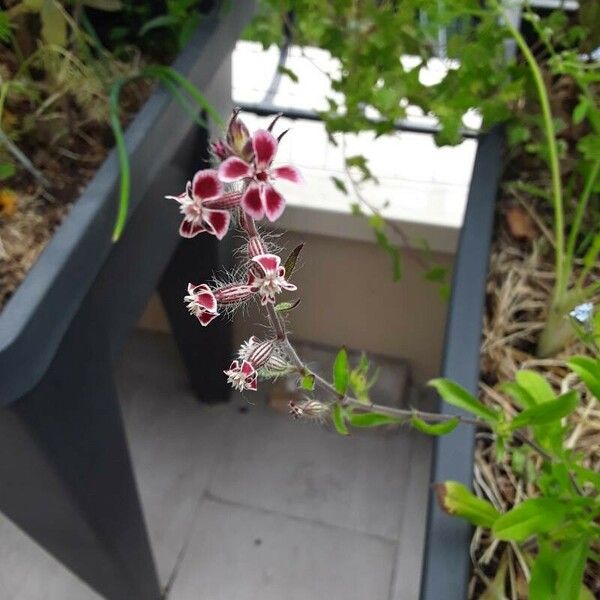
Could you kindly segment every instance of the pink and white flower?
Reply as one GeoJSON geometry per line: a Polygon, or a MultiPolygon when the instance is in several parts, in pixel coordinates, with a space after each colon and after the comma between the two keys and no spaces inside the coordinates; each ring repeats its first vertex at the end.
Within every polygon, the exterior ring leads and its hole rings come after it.
{"type": "Polygon", "coordinates": [[[219,315],[217,307],[217,301],[210,287],[206,284],[194,285],[190,283],[188,286],[188,294],[184,297],[184,301],[187,305],[190,314],[194,315],[203,326],[206,326],[219,315]]]}
{"type": "Polygon", "coordinates": [[[265,215],[272,222],[280,217],[285,207],[285,201],[282,195],[272,186],[271,181],[279,178],[299,184],[303,180],[298,170],[292,166],[283,166],[272,168],[272,163],[278,148],[278,141],[268,130],[258,130],[250,137],[254,156],[251,162],[235,156],[228,157],[220,166],[218,172],[219,178],[225,182],[233,182],[245,179],[250,180],[241,200],[241,206],[247,214],[256,219],[262,219],[265,215]]]}
{"type": "Polygon", "coordinates": [[[285,279],[285,269],[281,264],[281,258],[273,254],[264,254],[255,256],[251,259],[253,264],[249,272],[248,284],[254,291],[258,292],[261,299],[261,304],[264,305],[275,302],[275,296],[284,290],[295,291],[297,287],[285,279]]]}
{"type": "Polygon", "coordinates": [[[250,298],[256,291],[250,285],[236,283],[219,287],[215,289],[211,289],[207,284],[195,285],[190,283],[188,286],[188,293],[184,298],[190,314],[195,315],[203,326],[207,325],[220,314],[218,311],[219,307],[223,307],[240,304],[250,298]]]}
{"type": "Polygon", "coordinates": [[[202,232],[207,232],[215,236],[220,240],[225,236],[228,230],[231,218],[228,208],[238,205],[241,199],[241,194],[225,194],[222,182],[219,179],[215,170],[208,169],[197,172],[192,181],[187,184],[186,191],[178,196],[167,196],[167,198],[176,200],[180,205],[180,212],[184,215],[179,231],[183,237],[191,238],[202,232]]]}
{"type": "Polygon", "coordinates": [[[232,387],[238,391],[250,390],[251,391],[256,391],[257,387],[257,374],[255,369],[248,361],[244,361],[240,364],[236,359],[231,364],[228,370],[223,371],[227,377],[227,382],[232,385],[232,387]]]}
{"type": "Polygon", "coordinates": [[[227,381],[231,384],[233,388],[239,391],[249,390],[256,391],[257,387],[258,370],[267,365],[273,355],[275,350],[275,340],[260,341],[256,337],[252,336],[248,341],[244,342],[239,352],[240,356],[239,360],[234,360],[231,364],[228,370],[223,371],[228,377],[227,381]]]}

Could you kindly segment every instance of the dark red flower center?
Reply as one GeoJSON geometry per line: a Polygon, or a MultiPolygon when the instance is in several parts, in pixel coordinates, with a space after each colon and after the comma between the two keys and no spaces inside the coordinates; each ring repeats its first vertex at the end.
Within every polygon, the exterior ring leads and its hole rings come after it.
{"type": "Polygon", "coordinates": [[[256,177],[259,181],[264,182],[266,182],[268,179],[268,172],[266,171],[260,171],[256,173],[256,177]]]}

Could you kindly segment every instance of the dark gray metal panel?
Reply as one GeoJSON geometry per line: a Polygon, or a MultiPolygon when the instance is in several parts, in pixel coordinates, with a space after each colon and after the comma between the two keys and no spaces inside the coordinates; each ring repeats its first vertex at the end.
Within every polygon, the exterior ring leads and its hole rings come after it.
{"type": "MultiPolygon", "coordinates": [[[[465,218],[460,238],[453,279],[452,294],[447,323],[442,371],[442,375],[452,379],[473,393],[477,392],[480,368],[480,351],[483,313],[485,305],[485,291],[496,196],[501,170],[502,136],[497,128],[479,138],[465,218]]],[[[422,577],[421,600],[466,600],[470,567],[469,546],[472,528],[465,521],[445,514],[439,507],[432,491],[429,500],[429,515],[422,577]]],[[[472,427],[462,425],[451,434],[435,440],[431,481],[457,480],[471,487],[473,475],[474,431],[472,427]]],[[[459,410],[441,401],[439,411],[454,414],[464,414],[459,410]]]]}

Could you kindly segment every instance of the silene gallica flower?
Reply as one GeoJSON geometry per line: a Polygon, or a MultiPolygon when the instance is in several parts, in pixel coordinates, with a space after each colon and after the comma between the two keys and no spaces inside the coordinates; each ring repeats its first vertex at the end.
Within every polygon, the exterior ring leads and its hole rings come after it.
{"type": "Polygon", "coordinates": [[[242,391],[247,390],[256,391],[257,387],[257,383],[258,371],[267,365],[276,352],[276,340],[269,340],[261,341],[253,336],[241,346],[239,353],[239,360],[234,360],[228,369],[224,371],[228,381],[235,390],[242,391]]]}
{"type": "MultiPolygon", "coordinates": [[[[284,290],[295,291],[297,287],[285,279],[285,267],[281,266],[281,257],[269,253],[252,256],[245,283],[237,282],[210,287],[206,284],[195,284],[189,283],[184,300],[189,311],[205,327],[221,314],[220,309],[230,309],[242,304],[257,293],[262,305],[275,303],[275,296],[284,290]]],[[[264,251],[264,244],[258,235],[250,246],[264,251]]],[[[249,253],[254,252],[249,247],[249,253]]]]}
{"type": "Polygon", "coordinates": [[[218,173],[220,179],[225,182],[249,181],[241,199],[241,206],[246,213],[256,219],[261,219],[265,216],[271,221],[277,220],[283,212],[285,207],[285,200],[273,186],[271,182],[278,178],[297,183],[303,181],[299,172],[294,166],[282,166],[273,168],[272,163],[278,148],[278,141],[270,132],[262,129],[256,131],[250,139],[254,157],[250,160],[246,160],[237,156],[230,156],[219,166],[218,173]]]}
{"type": "Polygon", "coordinates": [[[253,264],[249,271],[248,284],[251,288],[259,294],[262,306],[271,303],[275,303],[275,295],[281,293],[283,289],[290,291],[294,291],[298,288],[285,279],[285,269],[281,264],[281,258],[273,254],[261,254],[263,255],[254,256],[251,260],[253,264]]]}
{"type": "Polygon", "coordinates": [[[195,316],[204,327],[220,314],[217,309],[242,303],[251,297],[256,292],[251,286],[237,283],[221,286],[213,290],[206,284],[195,285],[190,283],[184,300],[190,313],[195,316]]]}
{"type": "Polygon", "coordinates": [[[207,232],[215,236],[220,240],[227,234],[231,220],[230,209],[239,205],[241,200],[241,192],[225,193],[223,185],[217,175],[217,171],[210,169],[197,171],[192,181],[187,184],[185,192],[177,196],[167,196],[167,198],[176,200],[180,206],[180,211],[183,215],[183,220],[180,226],[179,233],[186,238],[191,238],[202,232],[207,232]]]}

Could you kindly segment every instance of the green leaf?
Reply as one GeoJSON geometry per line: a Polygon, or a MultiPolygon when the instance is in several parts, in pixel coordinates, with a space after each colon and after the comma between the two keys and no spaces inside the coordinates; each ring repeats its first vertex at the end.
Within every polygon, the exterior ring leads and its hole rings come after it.
{"type": "Polygon", "coordinates": [[[547,543],[541,543],[539,551],[531,568],[531,577],[528,590],[529,600],[548,600],[554,597],[554,593],[556,581],[556,576],[554,554],[551,548],[549,548],[547,543]]]}
{"type": "Polygon", "coordinates": [[[301,300],[302,299],[298,299],[293,302],[283,302],[279,303],[275,306],[275,310],[278,312],[282,312],[291,310],[295,308],[300,304],[301,300]]]}
{"type": "Polygon", "coordinates": [[[345,421],[344,416],[344,412],[340,404],[335,404],[332,411],[332,421],[337,432],[342,435],[348,435],[349,433],[345,421]]]}
{"type": "Polygon", "coordinates": [[[65,48],[67,40],[67,23],[64,15],[59,5],[53,0],[44,0],[40,13],[40,17],[42,26],[42,37],[47,43],[57,45],[65,48]]]}
{"type": "Polygon", "coordinates": [[[333,381],[336,391],[340,394],[345,394],[347,390],[349,381],[349,368],[347,352],[345,348],[341,348],[336,357],[333,368],[333,381]]]}
{"type": "Polygon", "coordinates": [[[578,395],[573,389],[555,399],[525,410],[519,414],[511,421],[510,426],[511,431],[529,425],[546,425],[560,420],[568,415],[576,409],[579,403],[578,395]]]}
{"type": "Polygon", "coordinates": [[[421,419],[413,415],[411,418],[411,425],[419,431],[428,435],[438,436],[447,434],[453,431],[457,427],[460,422],[458,416],[447,421],[433,424],[428,423],[421,419]]]}
{"type": "Polygon", "coordinates": [[[527,370],[521,370],[516,373],[515,378],[517,383],[528,392],[535,402],[537,404],[544,402],[552,401],[555,397],[554,391],[545,378],[535,371],[527,370]]]}
{"type": "Polygon", "coordinates": [[[124,229],[128,214],[129,206],[130,180],[130,165],[123,131],[119,117],[119,97],[122,86],[126,83],[127,79],[119,79],[111,88],[109,100],[110,121],[114,137],[120,170],[119,201],[117,217],[113,233],[113,242],[116,242],[120,237],[124,229]]]}
{"type": "Polygon", "coordinates": [[[12,35],[11,22],[9,17],[4,10],[0,10],[0,42],[5,43],[10,42],[12,35]]]}
{"type": "Polygon", "coordinates": [[[581,481],[585,482],[589,482],[593,484],[600,490],[600,474],[595,471],[586,468],[576,464],[572,464],[570,468],[578,477],[581,481]]]}
{"type": "Polygon", "coordinates": [[[476,526],[491,527],[501,515],[490,502],[476,496],[467,488],[461,483],[454,481],[447,481],[446,483],[435,485],[436,495],[441,508],[450,515],[455,515],[464,518],[476,526]]]}
{"type": "Polygon", "coordinates": [[[277,68],[277,71],[282,74],[285,75],[291,79],[294,83],[298,83],[299,79],[295,72],[283,65],[279,65],[277,68]]]}
{"type": "Polygon", "coordinates": [[[360,217],[364,216],[364,214],[360,206],[360,204],[356,203],[351,203],[350,208],[351,206],[351,211],[353,216],[357,216],[360,217]]]}
{"type": "Polygon", "coordinates": [[[440,265],[436,265],[431,268],[425,272],[424,277],[427,281],[436,282],[440,283],[445,281],[448,272],[447,268],[440,265]]]}
{"type": "Polygon", "coordinates": [[[505,382],[500,385],[501,391],[510,395],[522,409],[530,408],[536,405],[536,401],[525,388],[514,382],[505,382]]]}
{"type": "Polygon", "coordinates": [[[586,160],[595,160],[600,159],[600,135],[593,133],[587,135],[580,139],[577,145],[578,150],[580,151],[586,160]]]}
{"type": "Polygon", "coordinates": [[[309,374],[304,375],[301,380],[301,387],[305,390],[309,391],[313,391],[315,387],[315,378],[313,374],[309,373],[309,374]]]}
{"type": "Polygon", "coordinates": [[[346,195],[348,194],[348,191],[345,183],[339,178],[335,176],[331,176],[331,178],[335,186],[338,190],[346,195]]]}
{"type": "Polygon", "coordinates": [[[4,180],[15,175],[16,169],[14,165],[10,163],[0,163],[0,180],[4,180]]]}
{"type": "Polygon", "coordinates": [[[498,416],[496,412],[488,407],[462,387],[450,380],[442,378],[438,378],[430,381],[428,385],[434,387],[443,399],[448,403],[471,413],[489,422],[493,423],[498,421],[498,416]]]}
{"type": "Polygon", "coordinates": [[[548,532],[554,529],[564,521],[567,511],[565,503],[555,498],[534,498],[525,501],[500,517],[493,526],[493,533],[498,539],[509,541],[523,541],[534,535],[548,532]]]}
{"type": "Polygon", "coordinates": [[[371,413],[352,413],[347,416],[347,420],[351,426],[359,428],[366,428],[394,424],[400,424],[404,421],[400,418],[373,412],[371,413]]]}
{"type": "Polygon", "coordinates": [[[577,374],[596,398],[600,401],[600,360],[585,356],[575,356],[568,360],[567,363],[572,370],[577,374]]]}
{"type": "Polygon", "coordinates": [[[559,551],[555,556],[556,564],[561,565],[557,570],[556,598],[560,599],[565,598],[579,598],[582,590],[583,578],[590,541],[586,535],[578,540],[563,542],[559,551]]]}
{"type": "Polygon", "coordinates": [[[301,243],[294,248],[288,256],[284,264],[285,272],[285,277],[289,280],[294,271],[298,258],[304,246],[304,243],[301,243]]]}
{"type": "Polygon", "coordinates": [[[585,118],[590,107],[590,103],[586,96],[580,95],[579,102],[575,108],[572,116],[574,124],[580,124],[585,118]]]}
{"type": "Polygon", "coordinates": [[[151,31],[156,29],[172,27],[178,24],[178,19],[173,15],[167,14],[163,14],[155,17],[147,21],[140,29],[138,33],[139,36],[142,37],[151,31]]]}

